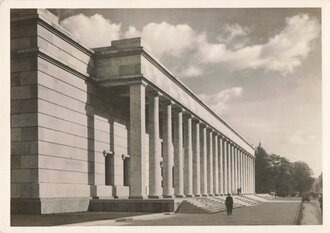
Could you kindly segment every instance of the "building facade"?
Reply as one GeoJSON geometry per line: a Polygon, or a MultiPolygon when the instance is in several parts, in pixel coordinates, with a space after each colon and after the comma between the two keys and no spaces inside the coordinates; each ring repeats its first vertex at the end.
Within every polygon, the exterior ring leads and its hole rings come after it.
{"type": "Polygon", "coordinates": [[[168,198],[224,195],[228,193],[236,194],[240,188],[242,194],[254,193],[255,158],[253,147],[218,116],[188,88],[175,77],[146,50],[141,38],[136,38],[113,41],[110,47],[91,49],[79,42],[67,31],[59,25],[58,18],[48,11],[39,10],[12,10],[11,15],[11,207],[13,213],[56,213],[88,210],[89,199],[107,199],[112,198],[125,199],[161,199],[168,198]]]}

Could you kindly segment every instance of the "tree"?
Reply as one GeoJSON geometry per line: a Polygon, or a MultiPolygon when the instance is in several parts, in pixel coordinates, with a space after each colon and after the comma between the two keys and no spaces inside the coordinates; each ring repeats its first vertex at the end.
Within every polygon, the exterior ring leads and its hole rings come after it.
{"type": "Polygon", "coordinates": [[[292,173],[292,177],[294,189],[298,192],[302,193],[307,191],[311,190],[314,180],[313,176],[312,178],[313,173],[309,166],[304,162],[300,161],[298,161],[293,163],[292,173]]]}
{"type": "Polygon", "coordinates": [[[314,184],[313,191],[318,193],[322,193],[322,175],[323,177],[322,173],[315,179],[314,180],[314,184]]]}
{"type": "Polygon", "coordinates": [[[273,154],[269,156],[270,171],[272,178],[272,187],[273,189],[278,195],[285,196],[289,195],[292,191],[293,189],[292,184],[291,165],[289,161],[285,158],[278,155],[273,154]]]}
{"type": "Polygon", "coordinates": [[[301,161],[295,162],[291,162],[283,156],[272,154],[268,156],[267,152],[259,145],[256,150],[256,161],[255,165],[256,175],[256,193],[267,193],[274,192],[282,196],[286,196],[297,192],[302,193],[311,190],[314,180],[312,176],[312,171],[306,163],[301,161]]]}
{"type": "Polygon", "coordinates": [[[256,193],[268,193],[272,191],[271,188],[271,184],[272,180],[271,175],[269,171],[269,164],[268,159],[269,156],[266,151],[262,148],[260,144],[259,143],[259,148],[258,146],[256,150],[255,171],[255,177],[256,183],[255,190],[256,188],[256,193]]]}

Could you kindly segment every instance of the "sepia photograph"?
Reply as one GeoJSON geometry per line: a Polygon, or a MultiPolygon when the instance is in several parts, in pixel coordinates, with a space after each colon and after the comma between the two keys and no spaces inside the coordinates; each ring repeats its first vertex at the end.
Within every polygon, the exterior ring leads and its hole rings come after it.
{"type": "MultiPolygon", "coordinates": [[[[7,14],[8,59],[3,65],[9,71],[5,74],[8,111],[3,115],[9,118],[2,133],[9,138],[3,154],[8,177],[2,176],[9,189],[1,193],[8,203],[6,228],[0,228],[0,232],[10,230],[28,231],[36,227],[40,230],[55,226],[68,231],[80,227],[101,227],[104,232],[122,230],[136,232],[156,226],[163,232],[171,226],[173,230],[192,232],[212,226],[219,232],[234,227],[233,231],[241,232],[244,226],[280,226],[285,233],[292,229],[299,232],[308,226],[317,229],[305,232],[327,232],[323,208],[323,193],[327,194],[324,167],[327,145],[324,116],[330,109],[324,107],[328,81],[322,69],[325,65],[324,41],[325,5],[267,7],[263,6],[182,5],[156,4],[106,4],[102,7],[84,4],[65,7],[53,4],[27,5],[18,0],[14,5],[1,6],[7,14]]],[[[83,228],[87,233],[95,228],[83,228]]]]}

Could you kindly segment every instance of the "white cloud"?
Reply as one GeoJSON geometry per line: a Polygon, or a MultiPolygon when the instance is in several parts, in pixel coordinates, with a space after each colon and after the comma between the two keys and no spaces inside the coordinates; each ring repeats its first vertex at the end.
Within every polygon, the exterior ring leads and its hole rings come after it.
{"type": "Polygon", "coordinates": [[[261,66],[266,66],[267,69],[281,71],[289,73],[293,71],[295,67],[300,66],[303,59],[308,55],[312,48],[312,41],[318,37],[320,33],[320,24],[316,20],[311,18],[306,14],[300,14],[286,19],[286,26],[281,33],[275,36],[264,46],[263,46],[260,54],[260,58],[264,61],[261,66]]]}
{"type": "Polygon", "coordinates": [[[190,65],[191,66],[187,67],[180,72],[178,74],[179,77],[182,78],[194,77],[199,76],[203,74],[203,70],[200,66],[190,65]]]}
{"type": "Polygon", "coordinates": [[[222,114],[226,110],[228,106],[227,107],[228,102],[234,98],[242,97],[243,89],[242,87],[234,87],[228,89],[222,90],[217,93],[210,95],[204,94],[200,94],[199,97],[218,114],[222,114]]]}
{"type": "Polygon", "coordinates": [[[105,46],[109,46],[111,44],[111,40],[116,40],[121,38],[121,24],[117,24],[113,23],[108,19],[104,18],[102,15],[98,14],[89,17],[82,14],[78,14],[67,18],[61,21],[60,24],[69,31],[80,41],[88,46],[92,48],[105,46]]]}
{"type": "MultiPolygon", "coordinates": [[[[300,66],[304,58],[308,55],[312,48],[312,42],[319,37],[320,31],[320,25],[317,20],[312,18],[306,14],[300,14],[286,19],[286,25],[280,33],[269,39],[267,43],[259,45],[248,46],[234,50],[230,50],[226,44],[222,43],[209,43],[205,38],[199,42],[199,49],[197,56],[201,57],[203,63],[225,63],[232,68],[241,69],[245,69],[250,68],[254,69],[261,68],[267,70],[277,71],[283,74],[292,73],[296,67],[300,66]]],[[[238,29],[233,31],[233,35],[238,34],[244,34],[238,29]]]]}
{"type": "Polygon", "coordinates": [[[235,39],[240,38],[247,36],[248,32],[251,31],[247,28],[244,28],[240,26],[240,25],[236,23],[237,24],[228,24],[224,25],[221,35],[219,35],[217,39],[218,39],[219,42],[223,42],[227,43],[230,42],[235,39]]]}
{"type": "Polygon", "coordinates": [[[194,31],[189,25],[185,24],[172,25],[166,22],[156,23],[149,23],[140,30],[131,25],[125,33],[121,29],[121,24],[116,24],[98,14],[88,17],[81,14],[64,19],[60,24],[73,33],[75,37],[90,47],[98,47],[110,45],[111,40],[141,36],[146,43],[151,49],[152,54],[159,58],[165,55],[182,58],[186,54],[192,65],[182,72],[183,77],[202,75],[202,71],[199,67],[201,63],[208,64],[224,63],[228,67],[234,69],[262,69],[266,70],[277,71],[283,74],[292,73],[296,67],[300,66],[303,61],[311,51],[314,40],[320,36],[320,25],[318,21],[306,14],[299,14],[286,19],[285,27],[276,35],[271,38],[264,44],[245,46],[249,40],[247,36],[250,32],[250,28],[244,28],[238,24],[225,24],[223,33],[218,36],[219,43],[210,43],[206,33],[194,31]]]}
{"type": "Polygon", "coordinates": [[[98,14],[89,17],[82,14],[79,14],[65,19],[59,23],[72,33],[79,40],[90,47],[95,48],[93,47],[109,46],[111,41],[116,39],[136,37],[141,36],[143,39],[152,49],[153,54],[158,57],[165,55],[170,55],[175,57],[179,57],[186,51],[193,48],[195,33],[189,25],[185,24],[171,25],[166,22],[156,23],[150,23],[144,26],[141,31],[140,31],[133,26],[130,26],[126,32],[121,31],[121,24],[112,23],[110,19],[106,19],[102,15],[98,14]]]}
{"type": "Polygon", "coordinates": [[[161,24],[155,23],[150,23],[143,27],[141,34],[143,38],[148,44],[152,49],[153,52],[156,56],[169,55],[176,57],[180,57],[185,51],[191,49],[194,42],[195,33],[189,25],[185,24],[171,25],[166,22],[159,23],[161,24]]]}
{"type": "Polygon", "coordinates": [[[141,32],[137,30],[134,26],[130,26],[128,30],[124,33],[124,38],[130,38],[139,37],[141,36],[141,32]]]}
{"type": "Polygon", "coordinates": [[[308,144],[315,140],[316,136],[312,134],[309,134],[305,132],[301,129],[298,129],[288,138],[290,143],[295,144],[308,144]]]}

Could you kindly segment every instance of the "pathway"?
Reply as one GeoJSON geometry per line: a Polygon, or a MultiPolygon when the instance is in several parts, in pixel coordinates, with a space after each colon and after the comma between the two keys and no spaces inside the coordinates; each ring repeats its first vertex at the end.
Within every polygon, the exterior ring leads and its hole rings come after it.
{"type": "Polygon", "coordinates": [[[226,212],[222,212],[211,214],[163,214],[165,213],[145,215],[134,217],[123,218],[115,220],[106,220],[82,223],[74,225],[93,226],[117,226],[115,225],[124,226],[161,226],[166,225],[173,226],[212,225],[295,225],[301,203],[300,198],[291,198],[287,199],[276,200],[267,202],[254,206],[238,208],[233,210],[233,214],[231,216],[227,216],[226,212]]]}

